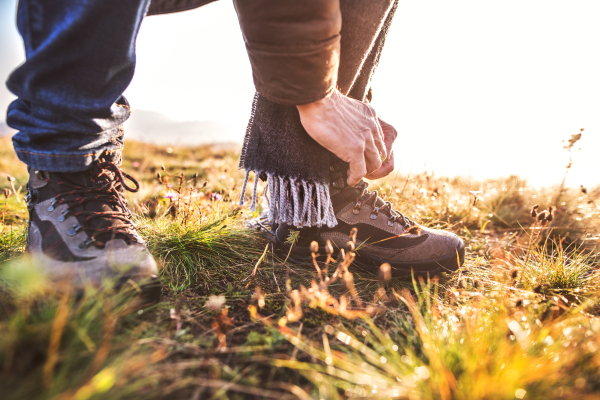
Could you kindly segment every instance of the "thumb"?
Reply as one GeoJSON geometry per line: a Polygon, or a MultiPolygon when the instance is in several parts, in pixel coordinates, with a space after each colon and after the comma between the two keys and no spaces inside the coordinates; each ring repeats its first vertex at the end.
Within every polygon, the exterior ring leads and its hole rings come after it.
{"type": "Polygon", "coordinates": [[[357,184],[367,173],[366,162],[364,156],[364,151],[355,152],[350,159],[349,164],[349,168],[347,172],[347,183],[349,186],[353,186],[357,184]]]}

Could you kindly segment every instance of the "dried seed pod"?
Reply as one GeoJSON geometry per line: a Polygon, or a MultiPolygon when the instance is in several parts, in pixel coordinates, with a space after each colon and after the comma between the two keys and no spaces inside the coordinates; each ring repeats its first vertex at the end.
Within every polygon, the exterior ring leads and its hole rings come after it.
{"type": "Polygon", "coordinates": [[[353,242],[356,242],[357,234],[358,230],[355,227],[351,229],[349,237],[349,240],[353,242]]]}
{"type": "Polygon", "coordinates": [[[11,194],[11,190],[6,188],[4,190],[4,195],[7,200],[9,198],[11,194]]]}
{"type": "Polygon", "coordinates": [[[346,251],[347,252],[351,252],[355,250],[355,245],[353,241],[348,241],[344,247],[344,248],[346,251]]]}
{"type": "Polygon", "coordinates": [[[318,243],[316,241],[312,241],[310,245],[310,249],[311,253],[317,253],[319,248],[318,243]]]}
{"type": "Polygon", "coordinates": [[[512,279],[516,279],[518,277],[519,271],[519,270],[515,268],[516,269],[512,269],[510,275],[512,279]]]}
{"type": "Polygon", "coordinates": [[[587,190],[583,185],[579,186],[581,187],[581,193],[583,194],[587,194],[587,190]]]}
{"type": "Polygon", "coordinates": [[[161,170],[166,171],[166,167],[165,166],[161,164],[161,170]]]}
{"type": "Polygon", "coordinates": [[[548,212],[545,210],[538,214],[537,219],[540,222],[545,222],[547,220],[548,212]]]}
{"type": "Polygon", "coordinates": [[[9,175],[7,175],[7,179],[9,182],[13,182],[17,180],[9,175]]]}
{"type": "Polygon", "coordinates": [[[555,210],[553,206],[550,206],[548,210],[548,214],[546,218],[547,221],[550,222],[553,220],[554,212],[555,210]]]}
{"type": "Polygon", "coordinates": [[[193,176],[192,178],[194,179],[198,178],[198,172],[196,172],[193,176]]]}
{"type": "Polygon", "coordinates": [[[537,209],[539,208],[539,204],[535,204],[537,205],[534,205],[531,211],[531,216],[534,218],[536,218],[537,214],[537,209]]]}
{"type": "Polygon", "coordinates": [[[389,281],[391,278],[391,266],[389,263],[385,263],[380,266],[380,268],[379,277],[380,281],[389,281]]]}
{"type": "Polygon", "coordinates": [[[330,240],[327,240],[325,247],[325,250],[326,254],[330,255],[333,254],[333,248],[332,244],[330,240]]]}

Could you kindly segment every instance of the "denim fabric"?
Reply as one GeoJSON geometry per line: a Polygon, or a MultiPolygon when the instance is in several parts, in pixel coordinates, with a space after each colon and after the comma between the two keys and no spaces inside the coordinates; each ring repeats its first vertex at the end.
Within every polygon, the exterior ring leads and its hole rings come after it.
{"type": "Polygon", "coordinates": [[[12,139],[18,158],[32,168],[58,172],[74,172],[86,170],[103,153],[110,159],[119,160],[123,142],[122,124],[130,115],[129,107],[122,94],[133,78],[135,63],[135,43],[138,31],[151,0],[19,0],[17,22],[19,31],[23,38],[26,54],[26,62],[13,72],[7,82],[7,88],[19,98],[9,106],[6,123],[19,132],[12,139]]]}

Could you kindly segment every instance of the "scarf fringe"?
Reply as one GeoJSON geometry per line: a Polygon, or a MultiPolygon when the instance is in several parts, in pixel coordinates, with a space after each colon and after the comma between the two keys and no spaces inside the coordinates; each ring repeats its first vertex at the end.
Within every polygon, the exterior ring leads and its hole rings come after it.
{"type": "MultiPolygon", "coordinates": [[[[331,228],[336,226],[337,222],[331,201],[329,190],[327,185],[295,178],[288,178],[266,173],[268,179],[267,188],[265,192],[269,205],[268,216],[270,223],[282,223],[300,228],[325,225],[331,228]]],[[[259,171],[253,171],[255,175],[251,208],[252,212],[256,210],[256,202],[259,171]]],[[[247,170],[239,205],[244,205],[244,197],[249,176],[252,171],[247,170]]]]}

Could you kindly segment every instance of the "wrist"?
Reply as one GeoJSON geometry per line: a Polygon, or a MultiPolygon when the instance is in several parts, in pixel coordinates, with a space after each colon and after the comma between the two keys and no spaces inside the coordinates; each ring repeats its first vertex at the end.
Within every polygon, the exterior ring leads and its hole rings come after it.
{"type": "Polygon", "coordinates": [[[325,107],[332,99],[332,98],[340,93],[335,89],[324,97],[316,101],[310,103],[299,105],[295,105],[300,113],[313,112],[318,109],[325,107]]]}

